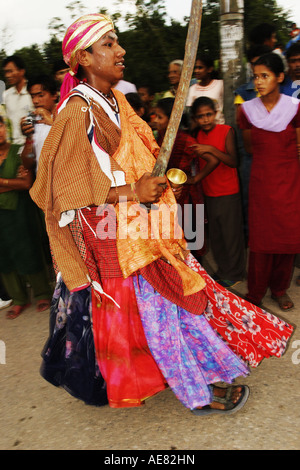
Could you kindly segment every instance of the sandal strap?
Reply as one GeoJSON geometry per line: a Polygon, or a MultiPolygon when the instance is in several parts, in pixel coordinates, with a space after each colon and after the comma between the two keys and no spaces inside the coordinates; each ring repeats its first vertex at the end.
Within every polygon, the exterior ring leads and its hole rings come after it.
{"type": "Polygon", "coordinates": [[[232,393],[234,388],[233,386],[229,386],[226,388],[226,392],[224,397],[213,396],[213,401],[224,405],[225,410],[230,410],[234,408],[235,406],[231,399],[232,397],[232,393]]]}

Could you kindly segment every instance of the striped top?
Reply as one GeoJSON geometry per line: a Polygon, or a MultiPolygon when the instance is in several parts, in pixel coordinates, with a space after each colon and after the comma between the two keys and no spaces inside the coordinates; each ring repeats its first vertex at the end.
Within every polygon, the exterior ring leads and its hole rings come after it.
{"type": "MultiPolygon", "coordinates": [[[[45,142],[41,156],[36,180],[30,192],[33,199],[44,212],[51,247],[53,254],[69,291],[87,283],[88,270],[73,239],[69,226],[60,227],[59,222],[62,212],[79,209],[84,207],[104,204],[111,186],[111,180],[102,172],[87,135],[86,126],[86,114],[89,107],[70,102],[59,114],[45,142]]],[[[136,182],[145,172],[152,172],[159,149],[150,127],[136,115],[123,94],[114,90],[119,106],[122,132],[118,126],[112,122],[100,106],[92,106],[95,119],[100,125],[95,127],[96,135],[99,144],[110,156],[112,171],[125,171],[126,183],[136,182]]],[[[180,272],[185,292],[192,293],[204,287],[202,278],[191,270],[181,261],[177,259],[187,247],[184,239],[164,239],[161,235],[159,239],[134,239],[134,237],[118,238],[117,243],[120,267],[125,278],[163,255],[180,272]]],[[[169,206],[176,203],[172,190],[168,188],[163,194],[159,203],[169,206]]],[[[118,228],[129,222],[119,217],[118,221],[118,228]]],[[[116,209],[118,218],[119,213],[117,204],[116,209]]],[[[127,202],[130,208],[131,202],[127,202]]]]}

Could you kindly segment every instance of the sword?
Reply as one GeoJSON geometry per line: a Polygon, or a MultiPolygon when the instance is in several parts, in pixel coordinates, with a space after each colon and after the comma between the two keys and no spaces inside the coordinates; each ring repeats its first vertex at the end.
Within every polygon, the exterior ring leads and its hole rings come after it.
{"type": "Polygon", "coordinates": [[[172,111],[166,132],[161,146],[160,151],[152,172],[152,176],[162,176],[165,174],[182,116],[193,72],[198,46],[200,35],[202,15],[202,0],[193,0],[192,2],[189,25],[185,47],[185,53],[180,81],[178,86],[172,111]]]}

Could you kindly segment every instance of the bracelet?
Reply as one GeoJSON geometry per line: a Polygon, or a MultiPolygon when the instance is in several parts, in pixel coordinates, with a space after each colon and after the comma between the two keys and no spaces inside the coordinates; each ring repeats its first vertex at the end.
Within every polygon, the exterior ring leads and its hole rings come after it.
{"type": "Polygon", "coordinates": [[[26,145],[29,144],[33,144],[33,140],[31,139],[26,139],[26,145]]]}
{"type": "Polygon", "coordinates": [[[9,181],[8,179],[1,178],[2,180],[3,185],[8,185],[9,181]]]}
{"type": "Polygon", "coordinates": [[[133,201],[136,201],[139,205],[140,203],[140,201],[136,192],[136,189],[134,181],[132,184],[131,182],[131,190],[133,194],[133,201]]]}

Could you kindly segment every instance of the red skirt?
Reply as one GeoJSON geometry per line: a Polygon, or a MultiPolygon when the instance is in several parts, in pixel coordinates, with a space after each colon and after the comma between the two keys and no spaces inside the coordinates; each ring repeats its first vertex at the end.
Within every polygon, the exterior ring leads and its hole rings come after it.
{"type": "Polygon", "coordinates": [[[125,279],[120,278],[106,279],[101,280],[104,292],[110,295],[120,305],[120,309],[110,300],[103,295],[101,303],[93,290],[92,305],[93,328],[96,356],[101,373],[106,382],[108,399],[110,407],[134,407],[142,405],[145,399],[161,391],[167,387],[166,382],[157,365],[148,347],[138,310],[132,277],[125,279]]]}

